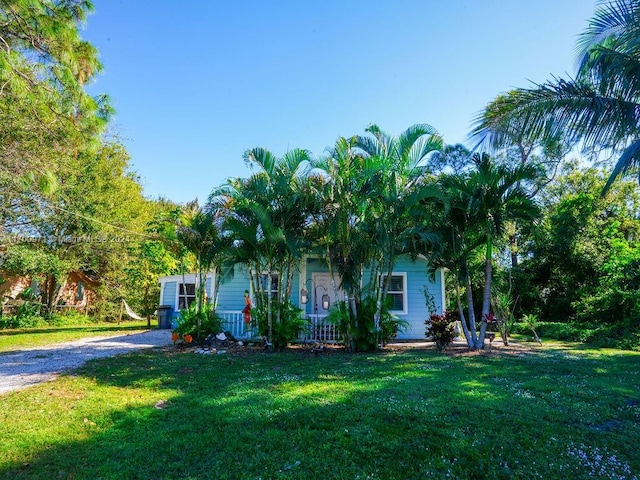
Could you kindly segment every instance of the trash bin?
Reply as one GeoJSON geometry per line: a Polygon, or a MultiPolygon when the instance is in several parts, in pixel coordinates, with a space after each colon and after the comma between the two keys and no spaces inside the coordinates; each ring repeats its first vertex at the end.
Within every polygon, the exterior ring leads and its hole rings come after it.
{"type": "Polygon", "coordinates": [[[172,317],[173,307],[170,305],[162,305],[158,307],[157,306],[158,326],[159,329],[171,329],[172,325],[172,317]]]}

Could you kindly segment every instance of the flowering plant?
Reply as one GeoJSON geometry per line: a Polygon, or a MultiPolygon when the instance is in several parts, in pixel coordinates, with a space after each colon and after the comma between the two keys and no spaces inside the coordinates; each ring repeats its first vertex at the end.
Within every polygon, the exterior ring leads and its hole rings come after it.
{"type": "Polygon", "coordinates": [[[432,338],[435,342],[438,349],[443,350],[452,343],[455,337],[455,331],[454,324],[456,320],[456,317],[454,313],[445,311],[443,315],[432,313],[429,319],[425,321],[426,327],[426,336],[432,338]]]}

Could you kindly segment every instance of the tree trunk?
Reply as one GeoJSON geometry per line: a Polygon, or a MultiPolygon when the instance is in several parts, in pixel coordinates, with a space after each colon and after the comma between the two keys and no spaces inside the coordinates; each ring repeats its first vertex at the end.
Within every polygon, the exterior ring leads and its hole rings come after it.
{"type": "Polygon", "coordinates": [[[477,336],[475,316],[475,310],[473,298],[473,294],[471,282],[471,279],[468,273],[468,270],[465,264],[464,270],[466,293],[468,306],[469,322],[469,329],[472,342],[471,348],[477,348],[477,336]]]}
{"type": "Polygon", "coordinates": [[[485,264],[485,280],[483,296],[482,312],[482,316],[480,334],[477,344],[477,348],[484,348],[484,341],[488,324],[487,323],[488,316],[490,312],[491,300],[492,269],[492,239],[489,237],[487,244],[485,264]]]}
{"type": "Polygon", "coordinates": [[[462,307],[460,290],[457,280],[456,283],[456,297],[458,309],[460,317],[460,321],[467,344],[470,348],[474,348],[474,344],[469,331],[464,314],[463,307],[462,307]]]}
{"type": "Polygon", "coordinates": [[[511,265],[512,269],[517,268],[518,264],[518,246],[517,237],[516,233],[509,236],[509,242],[511,261],[511,265]]]}

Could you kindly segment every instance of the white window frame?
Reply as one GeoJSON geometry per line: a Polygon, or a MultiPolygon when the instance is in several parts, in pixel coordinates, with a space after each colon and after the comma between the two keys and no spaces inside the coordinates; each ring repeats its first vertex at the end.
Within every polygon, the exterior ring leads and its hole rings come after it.
{"type": "MultiPolygon", "coordinates": [[[[403,287],[403,291],[389,290],[386,295],[390,295],[393,294],[395,295],[402,294],[403,310],[390,310],[389,313],[407,315],[408,313],[408,299],[407,276],[407,272],[392,272],[390,277],[402,277],[403,287]]],[[[382,288],[382,281],[386,278],[387,274],[380,274],[380,284],[382,288]]]]}
{"type": "MultiPolygon", "coordinates": [[[[268,294],[272,299],[277,299],[278,287],[274,290],[272,289],[273,285],[273,277],[275,277],[279,287],[280,283],[280,275],[277,273],[273,273],[269,274],[269,272],[265,272],[260,274],[259,281],[262,282],[264,277],[264,281],[268,283],[270,274],[272,281],[267,291],[265,288],[264,293],[268,294]]],[[[250,290],[252,293],[253,298],[257,292],[253,292],[251,287],[250,290]]]]}
{"type": "Polygon", "coordinates": [[[176,303],[177,311],[180,311],[184,309],[188,309],[190,304],[188,300],[191,298],[194,300],[190,303],[195,303],[197,296],[197,282],[192,282],[184,281],[186,282],[178,281],[177,284],[177,301],[176,303]],[[184,285],[194,285],[194,291],[193,295],[187,294],[186,288],[182,289],[180,287],[184,285]],[[180,309],[180,302],[181,298],[185,298],[185,307],[180,309]],[[182,290],[184,290],[184,294],[182,294],[182,290]]]}

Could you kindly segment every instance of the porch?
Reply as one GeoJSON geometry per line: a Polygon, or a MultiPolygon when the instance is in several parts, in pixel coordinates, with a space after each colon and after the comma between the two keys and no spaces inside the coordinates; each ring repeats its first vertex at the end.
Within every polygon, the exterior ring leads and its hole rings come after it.
{"type": "MultiPolygon", "coordinates": [[[[337,343],[339,340],[339,335],[335,325],[330,323],[326,319],[327,315],[315,314],[308,314],[303,316],[307,321],[307,326],[301,333],[297,341],[305,343],[337,343]]],[[[241,311],[219,310],[216,313],[223,318],[223,328],[231,333],[235,338],[243,340],[249,340],[260,337],[256,329],[247,328],[241,311]]]]}

